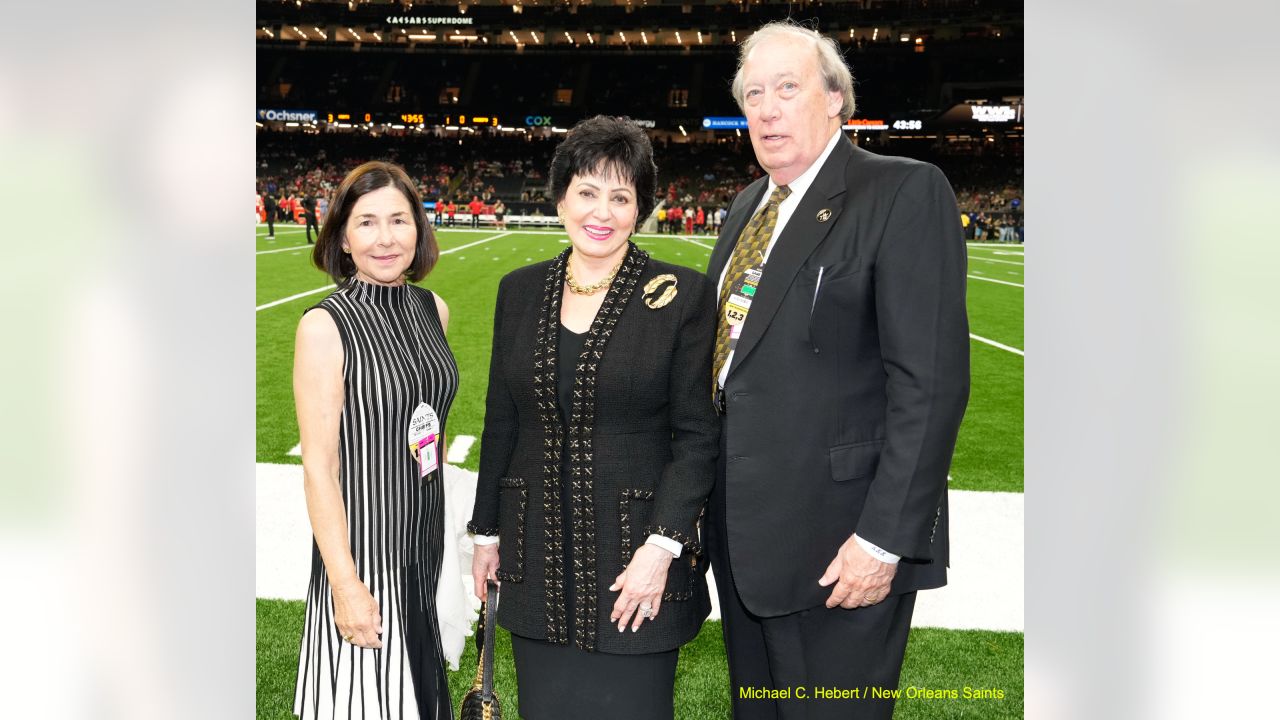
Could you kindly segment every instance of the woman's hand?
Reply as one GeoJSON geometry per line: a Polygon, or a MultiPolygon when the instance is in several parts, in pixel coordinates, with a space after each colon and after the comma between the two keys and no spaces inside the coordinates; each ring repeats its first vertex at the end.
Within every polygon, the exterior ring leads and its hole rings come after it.
{"type": "Polygon", "coordinates": [[[382,620],[378,605],[365,584],[357,579],[338,585],[334,585],[332,589],[336,625],[343,639],[356,646],[367,648],[382,648],[380,637],[382,630],[382,620]]]}
{"type": "Polygon", "coordinates": [[[487,580],[492,579],[497,581],[496,572],[499,566],[499,560],[498,543],[483,545],[475,545],[472,566],[475,596],[483,602],[487,597],[487,580]]]}
{"type": "Polygon", "coordinates": [[[618,622],[619,633],[623,630],[634,613],[631,631],[636,632],[646,618],[645,608],[650,609],[646,619],[655,620],[659,610],[670,564],[674,558],[670,552],[655,545],[646,544],[637,549],[630,563],[609,589],[613,591],[621,591],[611,613],[611,622],[618,622]]]}

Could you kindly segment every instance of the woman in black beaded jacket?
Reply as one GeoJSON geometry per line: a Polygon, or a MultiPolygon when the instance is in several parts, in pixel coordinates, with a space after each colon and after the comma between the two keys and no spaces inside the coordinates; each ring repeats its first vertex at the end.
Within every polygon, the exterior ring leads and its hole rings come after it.
{"type": "Polygon", "coordinates": [[[511,272],[499,284],[479,481],[470,529],[477,536],[473,573],[479,597],[489,577],[501,581],[498,622],[512,633],[519,689],[519,713],[527,720],[583,716],[656,719],[672,717],[674,674],[679,647],[695,637],[710,608],[697,522],[713,483],[719,424],[709,397],[714,332],[713,286],[699,271],[657,261],[629,240],[637,225],[653,209],[656,172],[648,137],[627,119],[598,116],[575,125],[554,155],[549,182],[571,245],[558,257],[511,272]]]}

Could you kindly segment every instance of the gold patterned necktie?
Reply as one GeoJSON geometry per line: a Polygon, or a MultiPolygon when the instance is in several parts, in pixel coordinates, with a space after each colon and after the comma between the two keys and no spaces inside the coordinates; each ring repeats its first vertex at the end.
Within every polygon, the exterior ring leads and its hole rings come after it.
{"type": "Polygon", "coordinates": [[[749,269],[762,268],[764,261],[764,254],[775,229],[780,204],[791,194],[789,187],[782,185],[776,187],[765,205],[751,220],[743,230],[733,251],[719,295],[717,329],[713,369],[713,390],[718,387],[718,377],[736,341],[732,332],[732,326],[744,324],[750,301],[745,295],[754,295],[754,285],[748,293],[734,297],[734,304],[730,306],[730,300],[733,290],[739,289],[749,269]],[[734,316],[731,321],[729,314],[731,309],[734,316]]]}

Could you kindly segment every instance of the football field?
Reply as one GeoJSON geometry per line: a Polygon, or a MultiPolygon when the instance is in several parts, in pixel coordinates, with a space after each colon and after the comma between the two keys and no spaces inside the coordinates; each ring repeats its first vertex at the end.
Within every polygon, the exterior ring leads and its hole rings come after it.
{"type": "MultiPolygon", "coordinates": [[[[972,390],[951,470],[950,488],[979,496],[1017,499],[1019,518],[1023,478],[1023,247],[1014,245],[970,245],[968,249],[968,310],[971,336],[972,390]]],[[[513,269],[554,256],[567,246],[562,231],[441,229],[437,233],[442,258],[424,284],[450,305],[449,341],[461,373],[461,386],[449,417],[449,463],[474,471],[478,465],[495,298],[499,280],[513,269]]],[[[256,458],[259,465],[299,465],[298,438],[291,384],[294,333],[301,314],[332,290],[331,280],[312,265],[302,226],[276,224],[276,238],[267,240],[265,225],[256,228],[257,435],[256,458]]],[[[920,627],[912,629],[896,718],[1013,718],[1023,716],[1023,637],[1021,632],[920,627]],[[957,691],[958,699],[909,693],[907,688],[957,691]]],[[[299,600],[258,599],[258,718],[289,718],[304,605],[299,600]]],[[[684,719],[729,717],[728,683],[718,622],[711,622],[681,653],[676,689],[676,717],[684,719]]],[[[636,243],[658,259],[705,270],[715,237],[637,235],[636,243]]],[[[515,718],[516,691],[509,653],[499,652],[498,689],[510,717],[515,718]]],[[[474,674],[474,648],[461,660],[461,670],[450,675],[455,705],[474,674]]],[[[1020,572],[1021,536],[1017,534],[1017,562],[1020,572]]],[[[1020,601],[1016,624],[1001,627],[1021,627],[1020,601]]],[[[305,566],[311,558],[303,556],[296,561],[305,566]]]]}
{"type": "MultiPolygon", "coordinates": [[[[953,463],[951,485],[952,489],[1022,492],[1023,318],[1023,255],[1021,246],[970,246],[969,255],[968,310],[971,324],[972,392],[953,463]]],[[[461,386],[449,419],[451,437],[481,437],[494,305],[499,279],[516,268],[551,257],[565,248],[564,234],[548,231],[443,230],[437,234],[443,256],[424,284],[447,301],[451,317],[448,338],[461,372],[461,386]]],[[[298,443],[291,388],[294,331],[302,312],[321,300],[332,289],[329,279],[312,265],[302,227],[277,225],[275,240],[267,240],[265,227],[257,227],[257,462],[298,463],[300,458],[289,454],[298,443]]],[[[714,237],[653,236],[637,236],[637,244],[659,259],[705,270],[714,237]]],[[[478,440],[457,464],[472,471],[478,467],[478,440]]]]}

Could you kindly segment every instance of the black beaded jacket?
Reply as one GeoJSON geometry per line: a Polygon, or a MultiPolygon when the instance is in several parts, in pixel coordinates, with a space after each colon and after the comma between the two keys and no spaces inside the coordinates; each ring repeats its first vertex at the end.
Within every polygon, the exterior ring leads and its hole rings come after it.
{"type": "Polygon", "coordinates": [[[501,280],[498,294],[478,486],[470,531],[499,537],[501,595],[497,621],[516,635],[563,644],[573,639],[582,650],[632,654],[669,651],[694,638],[710,610],[698,521],[714,480],[714,466],[719,443],[719,422],[711,403],[711,364],[714,335],[714,290],[708,277],[694,270],[657,261],[633,244],[589,331],[580,357],[557,358],[561,296],[568,250],[552,260],[515,270],[501,280]],[[619,633],[608,618],[619,593],[607,589],[652,532],[675,539],[684,545],[682,555],[671,564],[658,619],[645,622],[637,633],[619,633]],[[576,362],[573,408],[566,408],[567,427],[560,421],[557,381],[559,362],[576,362]],[[562,459],[566,462],[572,497],[571,527],[563,527],[560,492],[562,459]],[[572,618],[565,603],[565,577],[572,572],[576,602],[572,618]],[[572,568],[564,567],[564,543],[572,543],[572,568]],[[674,281],[675,295],[661,304],[674,281]]]}

